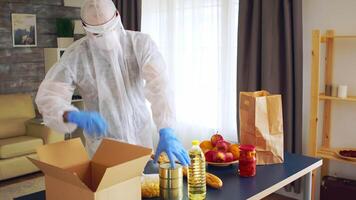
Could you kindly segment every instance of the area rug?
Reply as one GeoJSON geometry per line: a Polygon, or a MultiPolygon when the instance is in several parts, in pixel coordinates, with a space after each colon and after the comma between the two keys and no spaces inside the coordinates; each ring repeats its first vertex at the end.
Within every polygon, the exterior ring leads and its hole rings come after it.
{"type": "Polygon", "coordinates": [[[41,177],[37,177],[32,179],[26,180],[19,182],[0,187],[0,199],[3,200],[13,200],[13,198],[21,197],[22,196],[40,191],[45,189],[44,178],[42,175],[41,177]]]}

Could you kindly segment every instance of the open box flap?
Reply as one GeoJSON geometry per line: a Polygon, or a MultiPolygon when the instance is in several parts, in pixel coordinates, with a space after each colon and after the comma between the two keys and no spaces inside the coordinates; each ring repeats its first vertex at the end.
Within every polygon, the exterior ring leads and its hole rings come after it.
{"type": "Polygon", "coordinates": [[[39,157],[39,161],[40,160],[48,164],[61,168],[65,169],[82,163],[89,162],[89,158],[83,145],[81,142],[80,138],[75,138],[77,139],[73,139],[60,142],[46,145],[37,148],[37,153],[39,157]]]}
{"type": "Polygon", "coordinates": [[[152,151],[152,149],[126,143],[110,139],[103,139],[94,156],[92,160],[94,162],[107,167],[107,168],[120,164],[149,155],[151,155],[152,151]]]}
{"type": "Polygon", "coordinates": [[[97,191],[101,191],[99,190],[105,189],[116,184],[117,184],[138,176],[141,176],[144,170],[144,168],[147,162],[150,158],[150,154],[145,156],[141,157],[124,163],[119,165],[108,168],[106,170],[101,180],[99,185],[96,190],[97,191]]]}
{"type": "Polygon", "coordinates": [[[55,178],[71,184],[81,188],[85,190],[87,190],[91,191],[80,179],[80,178],[73,173],[49,164],[47,164],[38,160],[27,157],[30,161],[38,167],[44,174],[55,178]]]}

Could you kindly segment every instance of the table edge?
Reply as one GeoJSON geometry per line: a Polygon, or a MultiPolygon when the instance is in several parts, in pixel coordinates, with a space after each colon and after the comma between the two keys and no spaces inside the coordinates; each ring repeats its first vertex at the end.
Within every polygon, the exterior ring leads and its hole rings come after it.
{"type": "Polygon", "coordinates": [[[268,188],[249,198],[247,199],[250,200],[258,200],[263,198],[276,191],[294,181],[311,172],[321,166],[323,162],[322,163],[322,159],[320,159],[320,160],[316,162],[308,167],[285,179],[268,188]]]}

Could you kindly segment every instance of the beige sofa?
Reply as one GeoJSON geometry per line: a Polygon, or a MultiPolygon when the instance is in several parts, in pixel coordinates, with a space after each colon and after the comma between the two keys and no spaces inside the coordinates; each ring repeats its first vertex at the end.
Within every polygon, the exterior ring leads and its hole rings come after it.
{"type": "Polygon", "coordinates": [[[64,140],[64,135],[56,133],[43,125],[32,120],[35,116],[35,112],[33,102],[30,95],[22,94],[16,94],[12,95],[0,95],[0,180],[3,180],[30,173],[39,171],[26,157],[36,158],[36,148],[44,144],[56,142],[64,140]]]}

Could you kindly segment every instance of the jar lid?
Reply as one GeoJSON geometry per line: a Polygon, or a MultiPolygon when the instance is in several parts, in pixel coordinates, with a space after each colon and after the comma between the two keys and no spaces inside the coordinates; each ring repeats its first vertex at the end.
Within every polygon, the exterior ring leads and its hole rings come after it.
{"type": "Polygon", "coordinates": [[[255,151],[255,147],[256,146],[247,144],[245,145],[240,145],[239,147],[241,151],[255,151]]]}
{"type": "Polygon", "coordinates": [[[171,163],[162,163],[164,164],[160,164],[159,169],[159,175],[161,178],[170,179],[180,178],[184,176],[183,175],[182,165],[175,163],[175,168],[172,168],[170,164],[171,163]]]}
{"type": "Polygon", "coordinates": [[[199,145],[200,144],[199,140],[193,140],[192,143],[192,145],[199,145]]]}

